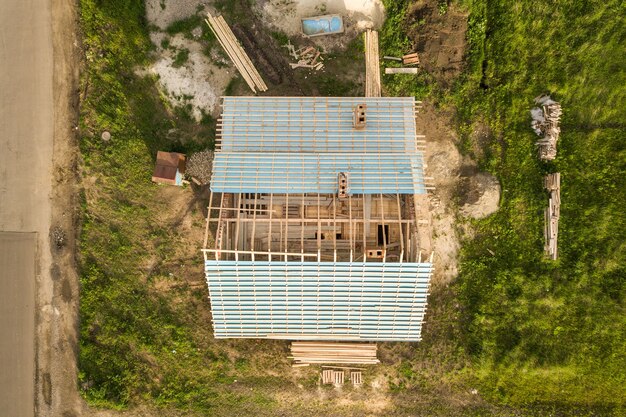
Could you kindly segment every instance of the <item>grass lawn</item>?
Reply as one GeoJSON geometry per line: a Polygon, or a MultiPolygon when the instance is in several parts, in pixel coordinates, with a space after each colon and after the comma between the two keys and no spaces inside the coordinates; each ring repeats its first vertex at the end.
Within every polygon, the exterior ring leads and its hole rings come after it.
{"type": "MultiPolygon", "coordinates": [[[[626,83],[624,6],[618,1],[556,2],[465,1],[462,5],[469,13],[467,69],[452,88],[442,89],[427,75],[386,85],[387,91],[435,100],[438,105],[456,109],[463,151],[475,157],[482,168],[496,174],[504,188],[499,212],[483,221],[475,221],[476,238],[464,242],[459,279],[447,292],[432,295],[428,305],[432,316],[446,319],[428,324],[429,334],[421,344],[391,344],[381,347],[391,365],[376,371],[388,381],[394,415],[507,415],[514,407],[537,413],[567,410],[618,413],[626,398],[626,337],[624,228],[626,83]],[[558,159],[548,165],[537,160],[529,114],[533,98],[546,91],[563,104],[564,113],[558,159]],[[543,211],[548,199],[541,185],[544,173],[560,171],[563,180],[558,262],[543,258],[543,211]],[[443,400],[474,385],[498,409],[484,402],[452,404],[443,400]],[[488,127],[490,139],[477,154],[472,132],[478,124],[488,127]],[[458,301],[461,313],[450,313],[458,301]]],[[[163,408],[168,415],[361,415],[370,411],[342,403],[337,392],[317,388],[317,370],[292,371],[286,357],[286,341],[213,340],[205,286],[194,287],[180,278],[180,270],[202,275],[201,259],[177,258],[172,250],[186,240],[177,228],[155,221],[168,207],[159,187],[149,182],[157,149],[187,152],[213,146],[213,122],[209,116],[199,124],[190,119],[188,108],[172,108],[157,90],[154,78],[137,75],[137,69],[148,64],[151,49],[142,0],[80,0],[80,12],[86,58],[82,81],[81,140],[83,188],[80,254],[81,282],[79,376],[82,394],[93,407],[124,408],[139,404],[163,408]],[[113,139],[107,143],[99,139],[102,130],[110,130],[113,139]]],[[[397,54],[409,43],[401,30],[408,1],[387,1],[389,19],[381,33],[382,53],[397,54]]],[[[185,21],[169,31],[185,33],[193,22],[185,21]]],[[[239,13],[234,2],[221,2],[225,12],[239,13]]],[[[321,89],[336,82],[329,78],[321,80],[321,89]]],[[[364,403],[376,389],[361,393],[364,403]]]]}

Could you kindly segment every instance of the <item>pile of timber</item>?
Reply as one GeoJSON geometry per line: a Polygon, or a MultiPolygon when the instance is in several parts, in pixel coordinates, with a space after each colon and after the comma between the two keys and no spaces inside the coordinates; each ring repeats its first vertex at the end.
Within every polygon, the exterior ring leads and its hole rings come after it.
{"type": "Polygon", "coordinates": [[[208,12],[206,22],[213,32],[221,45],[237,69],[253,92],[262,91],[266,91],[268,88],[246,53],[225,21],[222,16],[214,17],[208,12]]]}
{"type": "Polygon", "coordinates": [[[365,60],[366,68],[365,97],[381,97],[381,85],[379,61],[379,51],[378,32],[368,29],[365,33],[365,60]]]}
{"type": "Polygon", "coordinates": [[[555,173],[553,174],[548,174],[544,179],[544,186],[550,193],[549,204],[545,211],[545,225],[544,229],[545,245],[544,249],[547,256],[549,256],[552,260],[556,260],[558,255],[557,241],[558,237],[558,225],[560,214],[560,173],[555,173]]]}
{"type": "Polygon", "coordinates": [[[295,46],[288,40],[288,44],[282,46],[288,49],[289,53],[296,61],[295,63],[291,63],[289,64],[292,69],[299,68],[305,68],[314,69],[318,71],[324,68],[323,59],[319,50],[310,46],[306,47],[302,47],[296,50],[295,46]]]}
{"type": "Polygon", "coordinates": [[[418,65],[420,62],[419,58],[418,53],[413,53],[405,55],[402,58],[403,65],[418,65]]]}
{"type": "Polygon", "coordinates": [[[538,148],[539,156],[540,160],[552,160],[556,158],[557,150],[556,146],[560,135],[560,119],[562,112],[560,103],[554,101],[548,96],[544,95],[536,98],[534,102],[542,107],[532,108],[531,113],[532,120],[531,125],[536,134],[543,137],[535,143],[538,148]]]}
{"type": "Polygon", "coordinates": [[[323,342],[302,342],[292,342],[291,347],[291,354],[290,358],[294,359],[294,364],[321,364],[325,363],[344,364],[376,364],[380,362],[376,357],[377,351],[377,344],[361,343],[323,342]]]}

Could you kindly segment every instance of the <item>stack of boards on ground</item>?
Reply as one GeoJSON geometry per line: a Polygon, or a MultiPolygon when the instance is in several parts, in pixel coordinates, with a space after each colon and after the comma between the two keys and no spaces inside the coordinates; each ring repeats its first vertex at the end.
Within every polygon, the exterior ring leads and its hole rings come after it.
{"type": "Polygon", "coordinates": [[[560,173],[554,173],[552,174],[548,174],[544,179],[544,186],[550,193],[549,204],[545,211],[545,227],[544,231],[545,243],[545,252],[552,260],[556,260],[558,256],[557,240],[558,238],[558,226],[560,215],[560,173]]]}
{"type": "Polygon", "coordinates": [[[268,88],[246,53],[225,21],[222,16],[213,17],[209,12],[205,21],[214,33],[220,44],[225,51],[252,91],[256,93],[257,89],[262,92],[267,90],[268,88]]]}
{"type": "Polygon", "coordinates": [[[322,364],[326,363],[343,364],[376,364],[380,362],[377,358],[377,345],[369,343],[353,343],[331,342],[292,342],[291,349],[292,358],[295,364],[322,364]]]}
{"type": "Polygon", "coordinates": [[[379,49],[378,32],[368,29],[365,34],[365,50],[366,72],[365,95],[367,97],[381,97],[381,85],[379,61],[379,49]]]}

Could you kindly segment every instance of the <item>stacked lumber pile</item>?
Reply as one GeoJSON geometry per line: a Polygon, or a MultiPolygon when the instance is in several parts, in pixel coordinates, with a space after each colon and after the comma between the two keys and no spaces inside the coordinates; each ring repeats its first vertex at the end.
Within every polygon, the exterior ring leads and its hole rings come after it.
{"type": "Polygon", "coordinates": [[[531,113],[532,120],[531,125],[536,134],[543,137],[535,143],[538,148],[539,156],[540,160],[552,160],[556,158],[557,150],[556,145],[560,135],[560,119],[562,112],[560,103],[554,101],[548,96],[544,95],[536,98],[534,102],[542,107],[532,108],[531,113]]]}
{"type": "Polygon", "coordinates": [[[405,55],[402,58],[403,65],[418,65],[420,62],[419,58],[418,53],[413,53],[405,55]]]}
{"type": "Polygon", "coordinates": [[[290,358],[294,359],[294,364],[320,364],[325,363],[348,364],[375,364],[381,362],[376,358],[377,350],[377,344],[355,343],[329,342],[292,342],[291,347],[291,354],[290,358]]]}
{"type": "Polygon", "coordinates": [[[378,32],[368,29],[365,34],[365,54],[366,72],[365,93],[365,97],[381,97],[381,85],[379,61],[379,51],[378,32]]]}
{"type": "Polygon", "coordinates": [[[213,17],[209,12],[205,21],[214,33],[220,44],[227,54],[252,91],[256,93],[258,88],[259,91],[266,91],[268,88],[246,53],[225,21],[222,16],[213,17]]]}
{"type": "Polygon", "coordinates": [[[296,61],[295,63],[291,63],[289,64],[292,69],[299,68],[305,68],[314,69],[318,71],[324,68],[323,59],[319,50],[310,46],[306,47],[302,47],[296,50],[294,45],[290,41],[285,45],[282,46],[288,49],[289,53],[296,61]]]}
{"type": "Polygon", "coordinates": [[[548,174],[544,179],[544,186],[550,193],[549,204],[545,211],[545,225],[544,229],[545,245],[544,249],[547,256],[549,256],[552,260],[556,260],[558,255],[557,241],[558,237],[558,225],[560,214],[560,173],[555,173],[553,174],[548,174]]]}

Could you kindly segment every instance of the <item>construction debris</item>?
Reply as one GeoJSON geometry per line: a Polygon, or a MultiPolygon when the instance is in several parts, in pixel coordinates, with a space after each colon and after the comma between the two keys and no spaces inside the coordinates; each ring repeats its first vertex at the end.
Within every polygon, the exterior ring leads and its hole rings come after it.
{"type": "Polygon", "coordinates": [[[210,183],[214,153],[214,152],[210,150],[199,152],[193,154],[187,159],[186,174],[198,185],[202,185],[210,183]]]}
{"type": "Polygon", "coordinates": [[[553,174],[548,174],[544,179],[544,186],[550,193],[549,204],[545,211],[545,226],[544,230],[545,244],[544,251],[552,260],[556,260],[558,256],[557,240],[558,238],[558,225],[560,214],[560,173],[555,173],[553,174]]]}
{"type": "Polygon", "coordinates": [[[560,118],[562,111],[560,103],[553,101],[548,95],[543,95],[535,98],[535,103],[542,106],[531,109],[531,115],[532,119],[531,126],[537,135],[543,137],[535,143],[538,147],[539,155],[540,160],[552,160],[556,158],[557,150],[556,146],[560,133],[560,118]]]}
{"type": "Polygon", "coordinates": [[[211,29],[218,40],[220,44],[244,79],[253,92],[262,91],[266,91],[268,88],[246,53],[225,21],[222,16],[213,17],[209,12],[205,21],[211,29]]]}
{"type": "Polygon", "coordinates": [[[381,362],[376,358],[377,350],[377,344],[357,343],[325,342],[297,342],[293,341],[291,347],[291,352],[294,363],[315,363],[320,364],[325,363],[348,364],[375,364],[381,362]]]}
{"type": "Polygon", "coordinates": [[[387,67],[389,68],[385,68],[385,74],[417,74],[418,70],[417,68],[395,68],[387,67]]]}
{"type": "Polygon", "coordinates": [[[309,68],[318,71],[324,68],[323,59],[319,50],[310,46],[300,48],[296,50],[294,45],[290,41],[285,45],[282,46],[288,49],[289,53],[297,62],[289,64],[292,69],[299,68],[309,68]]]}
{"type": "Polygon", "coordinates": [[[382,59],[395,61],[402,62],[403,59],[399,57],[385,56],[382,57],[384,58],[382,59]]]}
{"type": "Polygon", "coordinates": [[[366,97],[381,97],[381,86],[379,60],[379,51],[378,32],[368,29],[365,33],[365,55],[366,71],[365,94],[366,97]]]}
{"type": "Polygon", "coordinates": [[[405,55],[402,58],[403,65],[418,65],[420,62],[419,57],[417,53],[413,53],[405,55]]]}

